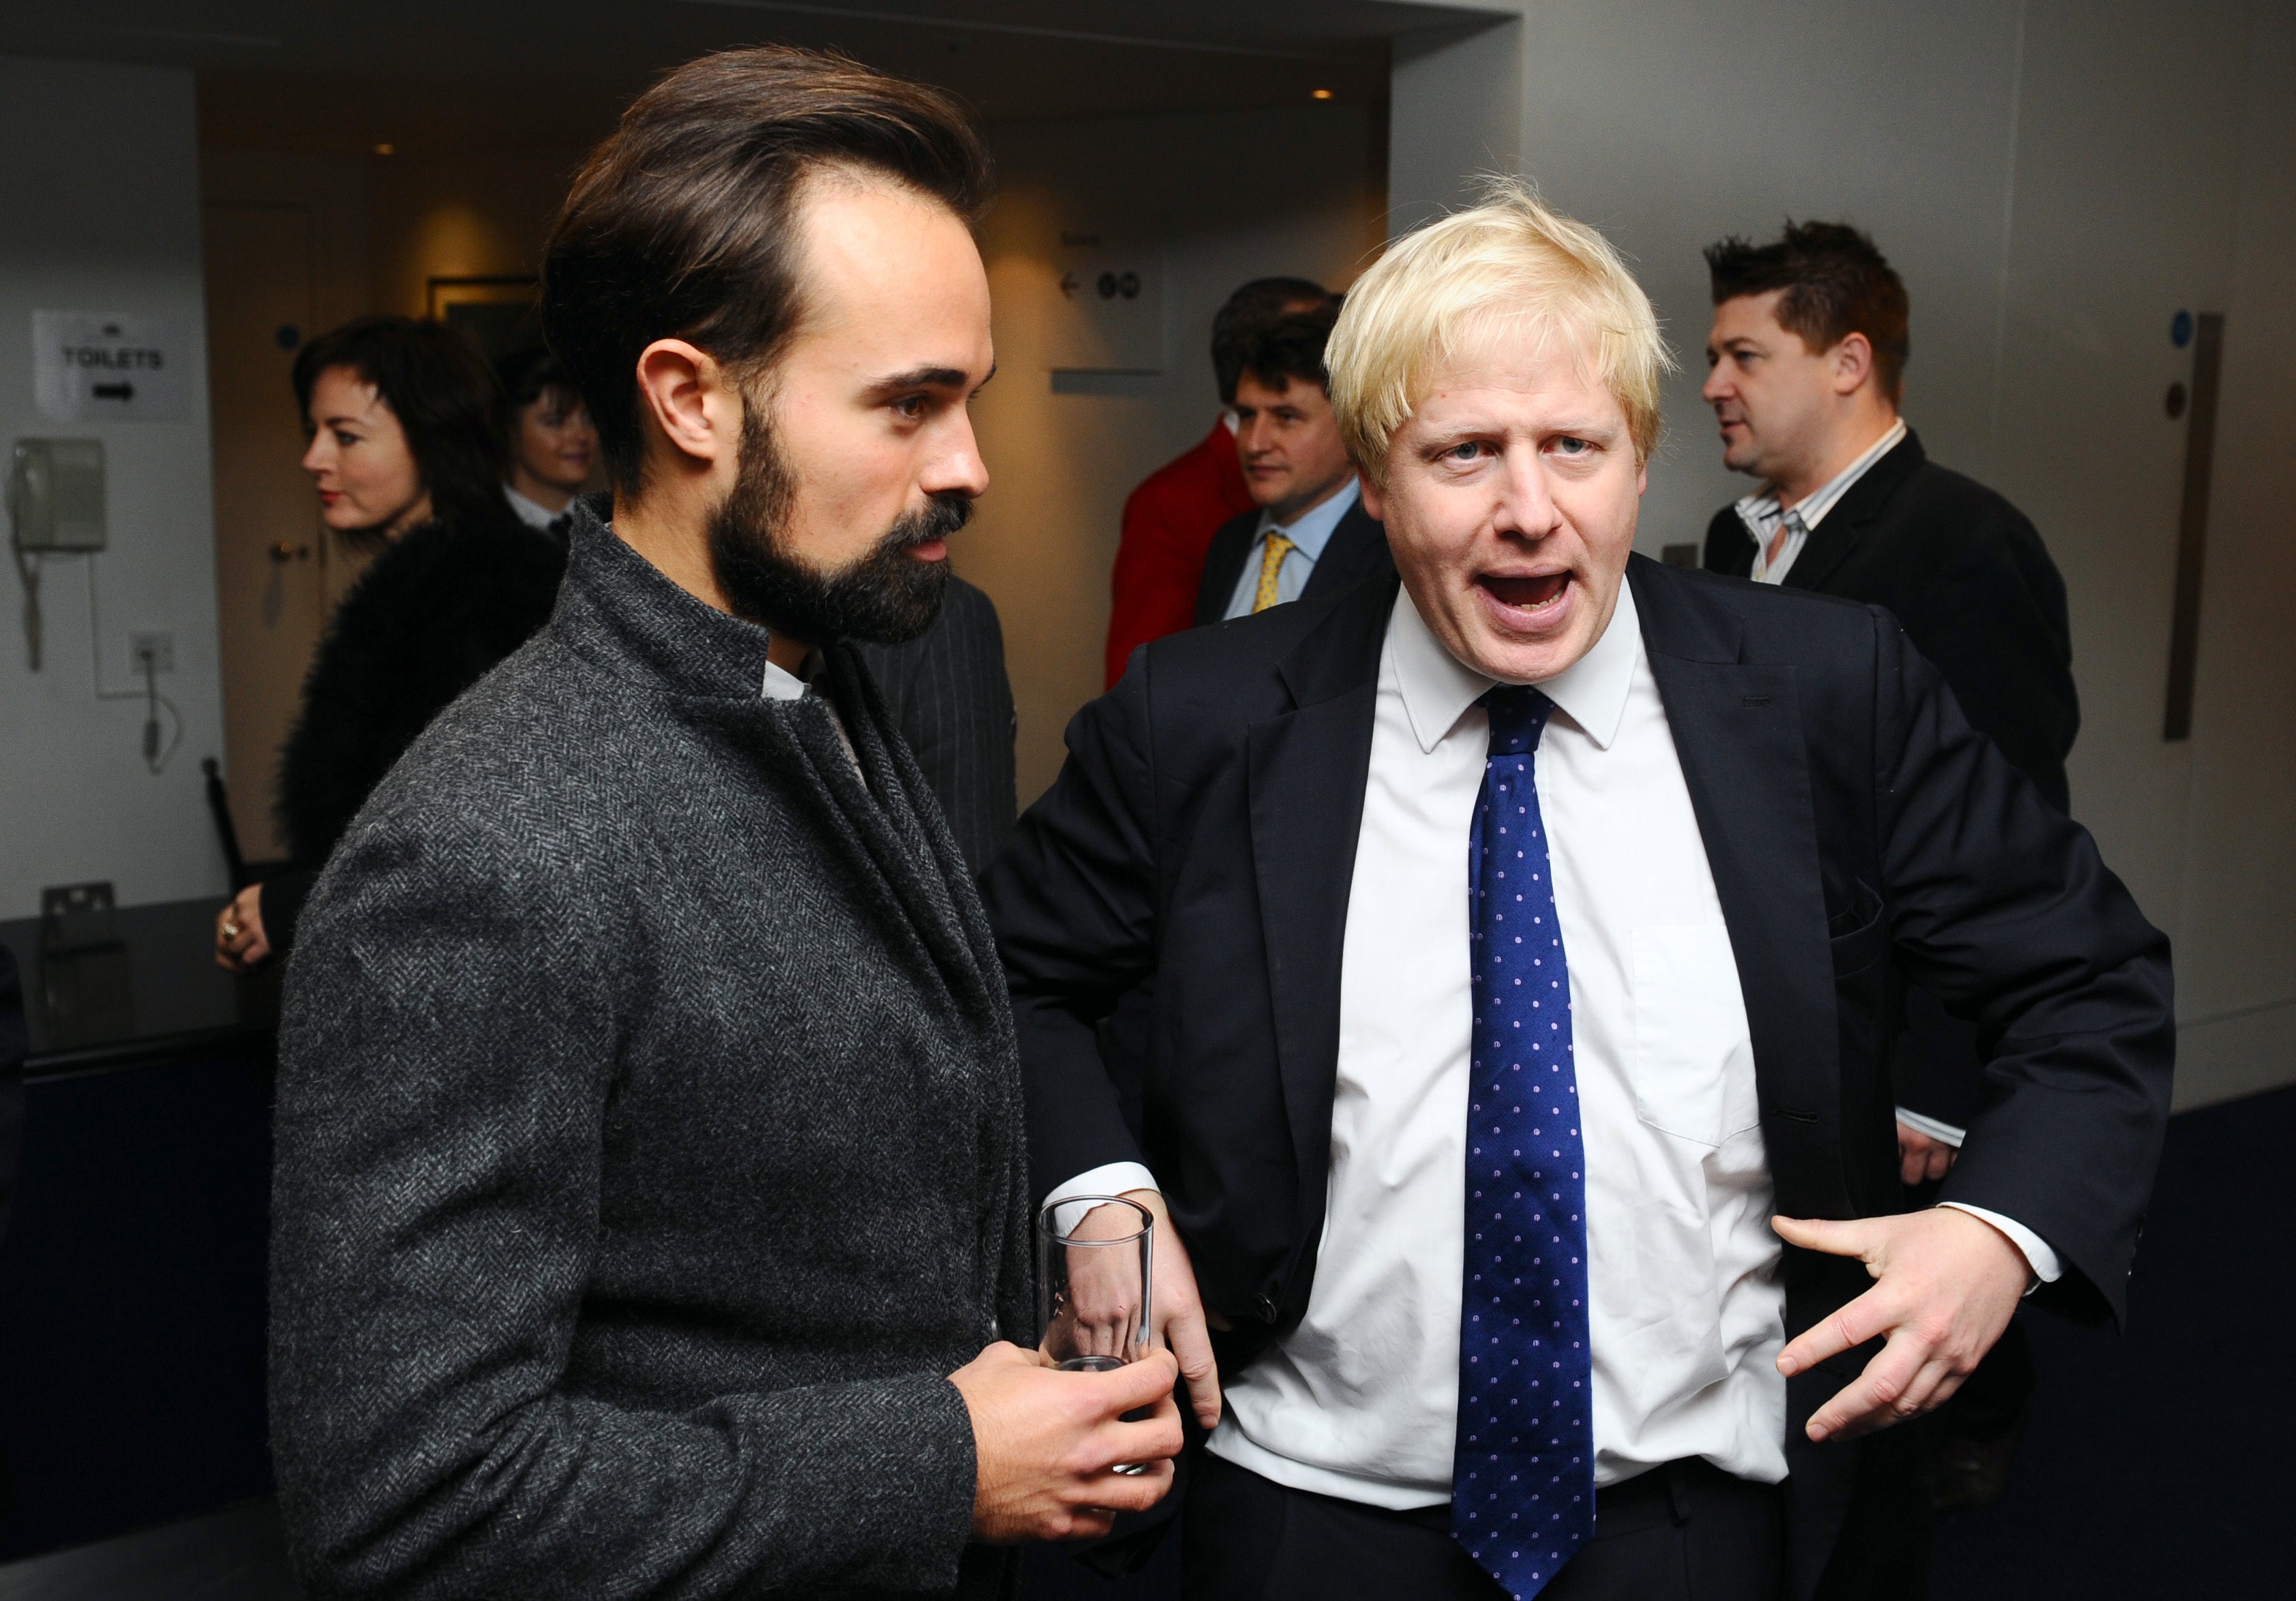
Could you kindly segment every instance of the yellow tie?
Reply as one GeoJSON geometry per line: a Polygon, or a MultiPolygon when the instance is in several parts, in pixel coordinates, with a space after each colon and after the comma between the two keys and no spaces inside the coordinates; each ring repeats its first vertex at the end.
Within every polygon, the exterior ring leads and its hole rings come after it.
{"type": "Polygon", "coordinates": [[[1255,613],[1279,603],[1278,581],[1280,572],[1288,554],[1296,547],[1294,541],[1272,530],[1266,536],[1264,554],[1252,609],[1255,613]]]}

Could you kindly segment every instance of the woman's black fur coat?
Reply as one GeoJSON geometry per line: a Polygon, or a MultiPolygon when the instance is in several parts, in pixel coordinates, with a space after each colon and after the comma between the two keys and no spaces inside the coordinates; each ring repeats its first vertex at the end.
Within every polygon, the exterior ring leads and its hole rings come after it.
{"type": "Polygon", "coordinates": [[[540,628],[553,610],[566,560],[563,543],[521,522],[504,504],[498,516],[435,520],[405,532],[376,558],[342,602],[306,678],[300,713],[283,748],[276,816],[290,849],[291,873],[266,881],[262,908],[266,936],[275,950],[288,949],[304,893],[373,788],[437,714],[540,628]]]}

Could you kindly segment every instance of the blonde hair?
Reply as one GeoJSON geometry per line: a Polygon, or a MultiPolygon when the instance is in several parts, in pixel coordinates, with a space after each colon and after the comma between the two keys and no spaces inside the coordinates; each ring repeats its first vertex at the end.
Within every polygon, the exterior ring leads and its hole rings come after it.
{"type": "Polygon", "coordinates": [[[1520,321],[1569,335],[1625,414],[1638,460],[1646,461],[1660,441],[1661,374],[1673,366],[1648,299],[1611,245],[1595,230],[1548,209],[1528,185],[1512,179],[1492,179],[1480,205],[1432,221],[1396,242],[1349,291],[1326,349],[1330,398],[1348,450],[1365,476],[1383,488],[1389,443],[1423,396],[1430,375],[1456,352],[1464,336],[1495,321],[1520,321]]]}

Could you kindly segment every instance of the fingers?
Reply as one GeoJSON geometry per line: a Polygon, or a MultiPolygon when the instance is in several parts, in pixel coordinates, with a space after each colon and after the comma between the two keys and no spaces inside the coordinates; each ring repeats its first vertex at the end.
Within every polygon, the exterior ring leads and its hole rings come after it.
{"type": "Polygon", "coordinates": [[[1144,1359],[1103,1375],[1085,1375],[1103,1388],[1103,1408],[1107,1415],[1113,1416],[1161,1400],[1168,1403],[1179,1370],[1171,1352],[1152,1347],[1144,1359]]]}
{"type": "Polygon", "coordinates": [[[1216,1363],[1202,1315],[1199,1312],[1171,1318],[1163,1333],[1189,1390],[1193,1412],[1200,1424],[1209,1432],[1219,1422],[1222,1402],[1216,1363]]]}
{"type": "Polygon", "coordinates": [[[1964,1377],[1936,1347],[1909,1330],[1899,1330],[1855,1381],[1813,1414],[1807,1431],[1814,1441],[1836,1437],[1853,1439],[1915,1417],[1941,1404],[1957,1389],[1964,1377]]]}
{"type": "Polygon", "coordinates": [[[1772,1218],[1772,1228],[1787,1244],[1833,1255],[1864,1257],[1878,1241],[1870,1219],[1837,1220],[1772,1218]]]}
{"type": "Polygon", "coordinates": [[[1779,1371],[1789,1377],[1858,1346],[1887,1331],[1894,1324],[1890,1299],[1885,1299],[1882,1286],[1877,1285],[1809,1328],[1783,1350],[1775,1362],[1779,1371]]]}
{"type": "Polygon", "coordinates": [[[1148,1464],[1138,1474],[1121,1474],[1111,1470],[1089,1480],[1081,1493],[1088,1498],[1089,1506],[1078,1510],[1100,1513],[1144,1511],[1159,1504],[1170,1489],[1175,1477],[1175,1467],[1170,1460],[1158,1460],[1148,1464]]]}
{"type": "Polygon", "coordinates": [[[1943,1178],[1952,1168],[1957,1154],[1954,1148],[1938,1141],[1932,1146],[1926,1160],[1925,1178],[1932,1181],[1943,1178]]]}

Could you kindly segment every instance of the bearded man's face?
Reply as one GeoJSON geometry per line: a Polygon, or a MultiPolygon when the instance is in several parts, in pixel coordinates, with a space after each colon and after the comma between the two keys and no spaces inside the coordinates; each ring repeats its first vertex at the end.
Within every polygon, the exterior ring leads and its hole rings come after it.
{"type": "Polygon", "coordinates": [[[963,528],[988,480],[971,422],[971,402],[994,370],[987,279],[966,223],[936,201],[891,184],[847,176],[809,183],[797,215],[805,316],[767,374],[744,385],[740,461],[708,530],[714,573],[730,608],[795,642],[816,646],[837,639],[891,642],[914,637],[932,623],[945,589],[949,537],[963,528]]]}
{"type": "Polygon", "coordinates": [[[859,556],[835,569],[822,569],[808,560],[791,531],[802,489],[796,473],[781,455],[761,404],[746,409],[736,484],[710,518],[709,548],[714,574],[734,613],[793,639],[817,645],[840,639],[897,645],[922,636],[939,614],[948,575],[947,559],[924,559],[917,554],[964,529],[972,514],[972,497],[951,489],[928,496],[922,505],[905,510],[859,556]]]}

